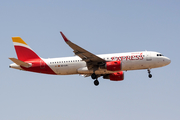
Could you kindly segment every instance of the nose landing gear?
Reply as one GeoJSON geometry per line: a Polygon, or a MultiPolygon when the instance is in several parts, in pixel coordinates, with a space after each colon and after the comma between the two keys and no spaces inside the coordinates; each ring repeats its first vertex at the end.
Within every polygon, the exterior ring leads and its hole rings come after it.
{"type": "Polygon", "coordinates": [[[151,78],[152,78],[152,75],[150,69],[148,69],[148,77],[151,78]]]}

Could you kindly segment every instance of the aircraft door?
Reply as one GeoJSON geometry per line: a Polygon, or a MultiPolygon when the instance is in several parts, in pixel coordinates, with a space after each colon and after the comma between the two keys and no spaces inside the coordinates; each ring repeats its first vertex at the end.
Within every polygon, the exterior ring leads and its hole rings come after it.
{"type": "Polygon", "coordinates": [[[40,60],[40,67],[41,69],[45,69],[45,65],[44,61],[40,60]]]}
{"type": "Polygon", "coordinates": [[[151,61],[152,60],[151,56],[151,52],[147,52],[146,50],[146,61],[151,61]]]}

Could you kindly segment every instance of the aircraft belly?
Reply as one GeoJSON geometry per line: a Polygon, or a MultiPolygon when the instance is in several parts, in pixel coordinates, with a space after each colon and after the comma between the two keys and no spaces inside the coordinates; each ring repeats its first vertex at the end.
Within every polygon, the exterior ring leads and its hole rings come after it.
{"type": "MultiPolygon", "coordinates": [[[[78,69],[77,68],[77,72],[80,74],[90,74],[94,73],[94,71],[92,70],[88,70],[88,68],[87,67],[83,67],[78,69]]],[[[110,74],[116,72],[120,72],[118,71],[109,71],[105,69],[97,69],[99,70],[95,70],[95,75],[96,74],[110,74]]]]}
{"type": "Polygon", "coordinates": [[[75,74],[77,74],[76,70],[73,68],[65,67],[67,68],[56,68],[55,70],[56,74],[61,75],[75,74]]]}

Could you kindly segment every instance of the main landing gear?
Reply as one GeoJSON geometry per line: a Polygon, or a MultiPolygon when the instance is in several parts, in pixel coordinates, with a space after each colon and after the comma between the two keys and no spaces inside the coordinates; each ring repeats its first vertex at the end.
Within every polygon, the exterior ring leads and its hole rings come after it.
{"type": "Polygon", "coordinates": [[[148,69],[148,77],[151,78],[152,78],[152,75],[150,69],[148,69]]]}
{"type": "Polygon", "coordinates": [[[97,86],[99,85],[99,81],[97,79],[94,81],[94,85],[97,86]]]}
{"type": "Polygon", "coordinates": [[[96,74],[94,72],[91,76],[92,79],[95,79],[94,84],[96,86],[100,85],[99,84],[99,81],[96,79],[98,78],[96,74]]]}

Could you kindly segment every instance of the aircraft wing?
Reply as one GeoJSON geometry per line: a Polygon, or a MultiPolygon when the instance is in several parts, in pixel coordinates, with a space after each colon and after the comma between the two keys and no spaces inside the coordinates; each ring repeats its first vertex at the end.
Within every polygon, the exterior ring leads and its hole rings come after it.
{"type": "Polygon", "coordinates": [[[82,60],[86,62],[89,69],[99,64],[101,64],[105,62],[105,60],[99,57],[84,49],[70,41],[62,32],[60,32],[64,40],[74,51],[72,51],[76,54],[74,55],[78,55],[82,60]]]}

